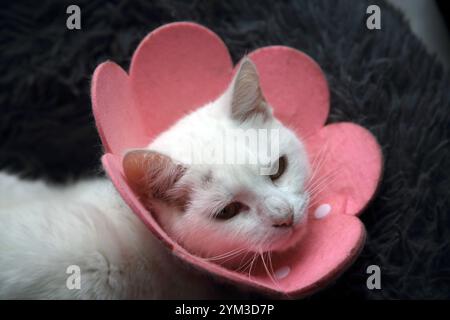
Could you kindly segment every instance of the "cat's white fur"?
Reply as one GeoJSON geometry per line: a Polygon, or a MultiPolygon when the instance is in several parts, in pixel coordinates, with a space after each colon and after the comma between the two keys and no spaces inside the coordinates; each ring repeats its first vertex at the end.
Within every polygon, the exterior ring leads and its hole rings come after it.
{"type": "Polygon", "coordinates": [[[153,299],[176,298],[203,298],[216,297],[221,293],[214,288],[215,284],[174,259],[171,255],[153,236],[122,200],[109,181],[105,179],[87,180],[63,188],[20,180],[13,176],[1,172],[0,180],[0,299],[153,299]],[[81,273],[81,288],[69,290],[72,279],[68,267],[73,265],[79,266],[81,273]]]}
{"type": "MultiPolygon", "coordinates": [[[[41,182],[27,182],[2,172],[0,179],[0,298],[74,298],[78,299],[141,298],[212,298],[218,295],[215,283],[175,260],[129,209],[107,179],[101,179],[84,181],[64,187],[51,186],[41,182]],[[65,272],[70,265],[80,266],[82,288],[69,290],[66,283],[70,275],[65,272]]],[[[233,100],[236,95],[238,75],[228,90],[219,99],[188,115],[151,143],[148,148],[170,157],[176,162],[186,164],[187,170],[178,183],[191,187],[190,200],[185,212],[157,200],[153,204],[157,219],[169,234],[192,252],[204,256],[213,256],[241,248],[253,251],[280,250],[296,243],[300,233],[297,229],[303,226],[308,198],[303,189],[308,172],[308,164],[303,145],[295,135],[270,114],[267,118],[260,114],[237,121],[244,114],[231,116],[233,100]],[[258,165],[189,164],[192,155],[216,144],[219,136],[223,136],[226,130],[238,128],[262,128],[279,130],[280,153],[288,157],[288,169],[279,180],[272,182],[269,177],[259,174],[258,165]],[[250,209],[227,221],[217,221],[210,216],[212,211],[235,200],[246,204],[250,209]],[[289,228],[275,228],[273,223],[285,219],[288,214],[292,214],[293,226],[289,228]]],[[[243,94],[239,104],[254,103],[252,97],[243,94]]],[[[240,152],[259,152],[239,145],[240,152]]],[[[253,88],[246,86],[245,90],[254,95],[253,88]]]]}

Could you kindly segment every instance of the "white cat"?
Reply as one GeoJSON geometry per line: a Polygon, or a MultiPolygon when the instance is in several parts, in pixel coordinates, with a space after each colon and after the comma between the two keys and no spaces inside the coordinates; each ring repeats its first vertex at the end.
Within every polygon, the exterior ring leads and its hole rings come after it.
{"type": "MultiPolygon", "coordinates": [[[[299,241],[306,226],[306,214],[309,198],[305,186],[309,173],[309,165],[303,144],[292,131],[281,124],[273,115],[261,92],[257,71],[253,63],[245,57],[228,89],[221,97],[188,115],[154,140],[145,150],[132,150],[125,154],[123,162],[125,175],[132,187],[169,235],[194,254],[222,263],[221,258],[236,258],[247,252],[256,253],[286,249],[299,241]],[[246,164],[196,162],[191,159],[206,150],[214,149],[227,133],[238,129],[256,129],[277,130],[277,142],[270,138],[268,144],[277,144],[278,153],[267,163],[267,153],[247,141],[242,141],[233,146],[223,144],[225,154],[235,153],[256,158],[259,162],[246,164]],[[271,175],[260,174],[262,165],[274,168],[271,175]]],[[[176,260],[154,237],[151,233],[126,205],[107,179],[87,180],[62,188],[38,182],[26,182],[6,174],[0,174],[0,298],[90,299],[151,298],[210,298],[223,297],[225,293],[215,282],[176,260]],[[67,267],[77,265],[81,273],[81,288],[69,289],[67,267]]]]}

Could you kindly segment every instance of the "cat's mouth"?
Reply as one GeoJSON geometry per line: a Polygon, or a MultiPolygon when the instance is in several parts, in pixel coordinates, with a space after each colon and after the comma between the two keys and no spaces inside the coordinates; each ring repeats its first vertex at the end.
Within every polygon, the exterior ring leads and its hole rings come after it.
{"type": "Polygon", "coordinates": [[[267,251],[275,251],[279,252],[288,250],[300,242],[303,238],[306,232],[307,226],[307,218],[309,206],[309,201],[305,201],[298,211],[297,217],[295,217],[292,225],[283,227],[277,226],[272,226],[270,230],[268,230],[272,235],[271,239],[267,242],[267,251]]]}
{"type": "Polygon", "coordinates": [[[300,242],[303,238],[306,232],[306,213],[301,219],[301,220],[291,227],[282,229],[278,227],[273,235],[272,240],[268,243],[266,251],[273,251],[280,252],[285,251],[291,248],[300,242]]]}

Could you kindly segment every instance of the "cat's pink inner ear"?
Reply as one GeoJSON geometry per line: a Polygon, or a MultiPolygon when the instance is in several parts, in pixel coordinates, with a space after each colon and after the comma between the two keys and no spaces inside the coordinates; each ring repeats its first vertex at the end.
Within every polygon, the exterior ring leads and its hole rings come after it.
{"type": "Polygon", "coordinates": [[[146,178],[148,169],[147,169],[150,165],[150,157],[147,157],[149,151],[141,150],[134,150],[126,153],[123,159],[123,168],[125,176],[132,187],[138,191],[145,186],[146,182],[146,178]]]}
{"type": "Polygon", "coordinates": [[[179,164],[174,163],[170,157],[154,151],[146,150],[134,150],[125,154],[123,161],[123,168],[125,176],[133,190],[141,197],[147,198],[148,197],[170,202],[174,202],[174,195],[172,190],[176,182],[182,177],[185,172],[185,167],[179,164]]]}
{"type": "Polygon", "coordinates": [[[244,58],[241,63],[231,85],[232,94],[231,103],[231,115],[233,119],[242,122],[249,119],[254,116],[260,115],[263,119],[267,119],[270,115],[270,111],[264,97],[260,86],[259,77],[256,67],[250,59],[244,58]]]}

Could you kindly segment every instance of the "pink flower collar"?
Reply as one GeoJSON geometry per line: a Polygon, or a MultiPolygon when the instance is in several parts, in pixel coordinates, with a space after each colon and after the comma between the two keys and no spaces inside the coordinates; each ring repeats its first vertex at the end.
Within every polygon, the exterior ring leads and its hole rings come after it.
{"type": "Polygon", "coordinates": [[[340,123],[325,125],[329,110],[329,92],[326,80],[319,66],[310,57],[299,51],[285,46],[273,46],[261,48],[249,54],[258,69],[264,95],[280,120],[294,129],[305,141],[310,161],[314,163],[321,160],[313,179],[330,177],[310,208],[308,215],[308,230],[304,241],[294,249],[273,256],[272,261],[274,276],[270,278],[263,266],[256,266],[250,275],[231,270],[192,255],[169,237],[159,226],[149,211],[144,208],[125,180],[121,162],[125,149],[144,147],[156,136],[187,113],[216,98],[224,92],[232,78],[233,66],[228,50],[219,37],[207,28],[194,23],[180,22],[165,25],[151,32],[140,44],[134,54],[128,74],[116,64],[108,61],[98,66],[95,71],[92,83],[92,104],[97,127],[105,149],[102,161],[104,168],[124,200],[158,238],[179,258],[203,271],[208,272],[220,278],[267,292],[297,297],[309,294],[331,281],[355,260],[363,245],[365,237],[365,229],[357,216],[373,196],[380,178],[382,159],[380,148],[375,139],[367,130],[353,123],[340,123]]]}

